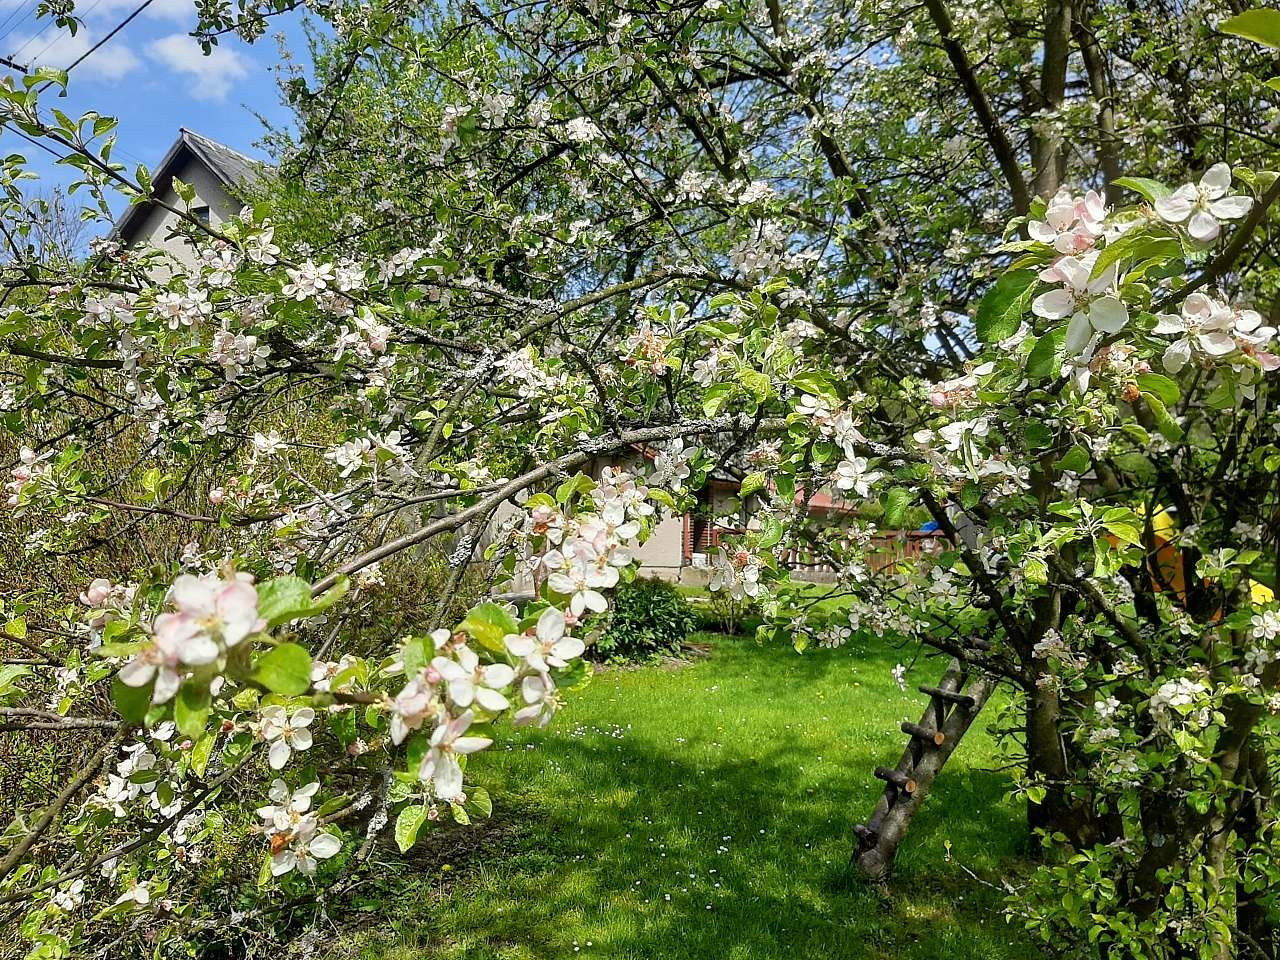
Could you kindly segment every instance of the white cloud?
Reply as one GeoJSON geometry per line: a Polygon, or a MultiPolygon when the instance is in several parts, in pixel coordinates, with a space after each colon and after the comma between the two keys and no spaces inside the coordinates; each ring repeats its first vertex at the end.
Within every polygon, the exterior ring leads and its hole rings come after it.
{"type": "MultiPolygon", "coordinates": [[[[156,20],[168,21],[190,27],[195,25],[196,17],[194,0],[152,0],[149,6],[142,12],[141,16],[156,20]]],[[[99,0],[90,13],[87,9],[85,15],[115,22],[134,11],[138,5],[138,0],[99,0]]],[[[8,0],[0,0],[1,5],[8,0]]]]}
{"type": "MultiPolygon", "coordinates": [[[[12,50],[23,50],[17,58],[24,63],[65,69],[82,56],[97,42],[98,37],[88,29],[82,27],[75,36],[52,26],[48,31],[35,37],[12,37],[12,50]]],[[[110,81],[119,80],[141,66],[141,61],[121,37],[115,37],[94,52],[78,66],[72,76],[79,79],[89,78],[110,81]]]]}
{"type": "Polygon", "coordinates": [[[153,40],[147,48],[152,56],[173,71],[187,75],[195,82],[188,93],[196,99],[218,101],[224,100],[236,81],[248,75],[250,61],[242,54],[225,46],[215,47],[207,57],[193,38],[183,33],[175,33],[153,40]]]}

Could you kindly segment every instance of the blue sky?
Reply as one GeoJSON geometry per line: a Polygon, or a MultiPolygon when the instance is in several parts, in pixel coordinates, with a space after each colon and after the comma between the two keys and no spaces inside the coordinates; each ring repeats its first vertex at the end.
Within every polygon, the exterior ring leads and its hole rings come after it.
{"type": "MultiPolygon", "coordinates": [[[[259,155],[252,145],[264,130],[254,113],[259,113],[278,123],[288,120],[279,103],[271,67],[279,60],[273,35],[284,29],[295,51],[303,50],[296,16],[275,17],[266,35],[252,45],[227,37],[207,58],[189,35],[195,24],[194,0],[154,0],[143,12],[71,73],[68,96],[60,100],[50,92],[43,97],[45,108],[55,106],[74,117],[91,110],[119,118],[115,158],[131,167],[140,161],[154,168],[176,137],[179,126],[185,126],[252,155],[259,155]]],[[[0,55],[22,63],[65,68],[137,8],[141,0],[78,0],[77,13],[87,24],[74,38],[35,15],[38,0],[0,0],[0,55]]],[[[41,187],[75,179],[71,171],[59,171],[42,152],[7,132],[0,132],[0,150],[25,154],[46,180],[41,187]]]]}

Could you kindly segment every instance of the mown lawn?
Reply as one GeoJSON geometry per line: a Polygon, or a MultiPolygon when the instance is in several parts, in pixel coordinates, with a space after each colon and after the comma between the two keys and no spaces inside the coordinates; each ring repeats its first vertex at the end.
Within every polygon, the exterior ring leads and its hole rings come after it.
{"type": "Polygon", "coordinates": [[[548,730],[520,734],[487,752],[472,770],[495,794],[494,840],[456,864],[433,861],[390,914],[380,913],[375,927],[336,943],[334,956],[387,960],[518,960],[586,956],[624,960],[765,960],[769,958],[888,958],[896,960],[1015,960],[1039,956],[1000,914],[1001,894],[971,879],[961,865],[994,883],[1024,867],[1017,858],[1025,835],[1023,811],[1006,798],[1007,777],[990,771],[993,744],[983,731],[972,732],[916,820],[887,898],[848,878],[851,826],[866,816],[881,787],[871,774],[876,764],[895,763],[904,743],[896,724],[917,717],[924,701],[914,686],[937,681],[942,665],[923,661],[909,675],[908,693],[899,692],[889,673],[898,656],[891,649],[795,652],[758,646],[751,640],[712,637],[712,655],[688,666],[614,670],[600,673],[548,730]]]}

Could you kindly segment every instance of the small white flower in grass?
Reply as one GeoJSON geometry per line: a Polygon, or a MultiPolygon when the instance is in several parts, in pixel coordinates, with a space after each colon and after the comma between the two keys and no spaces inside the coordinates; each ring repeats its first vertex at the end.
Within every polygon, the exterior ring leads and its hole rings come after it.
{"type": "Polygon", "coordinates": [[[437,726],[431,737],[431,748],[423,759],[418,772],[419,780],[434,782],[436,796],[443,800],[456,800],[462,793],[463,776],[458,757],[476,752],[489,746],[493,742],[489,738],[463,736],[474,720],[473,712],[468,710],[461,715],[437,726]]]}
{"type": "Polygon", "coordinates": [[[585,644],[578,638],[565,635],[566,623],[564,613],[555,607],[549,607],[542,612],[537,622],[534,635],[508,635],[505,639],[506,647],[511,654],[525,660],[531,668],[540,673],[545,673],[549,668],[566,668],[569,661],[584,653],[585,644]]]}
{"type": "Polygon", "coordinates": [[[501,663],[481,665],[477,654],[467,646],[461,646],[454,653],[456,660],[445,657],[433,658],[432,666],[446,682],[450,699],[459,707],[465,708],[474,703],[491,712],[505,710],[509,705],[507,698],[498,692],[509,686],[515,676],[515,671],[511,666],[501,663]]]}
{"type": "Polygon", "coordinates": [[[906,688],[905,675],[906,677],[906,668],[902,663],[897,663],[891,671],[894,681],[901,691],[905,692],[906,688]]]}
{"type": "Polygon", "coordinates": [[[286,783],[277,777],[272,783],[269,794],[272,804],[258,808],[256,813],[264,822],[264,830],[269,833],[294,832],[311,806],[312,799],[320,787],[318,782],[312,782],[291,793],[286,783]]]}
{"type": "Polygon", "coordinates": [[[295,869],[306,875],[314,875],[319,861],[331,858],[341,850],[341,840],[333,834],[319,831],[319,821],[313,816],[306,816],[289,837],[288,845],[278,850],[273,839],[273,851],[270,871],[273,876],[281,876],[295,869]]]}
{"type": "Polygon", "coordinates": [[[1124,328],[1129,319],[1127,307],[1113,294],[1118,280],[1114,263],[1091,281],[1090,276],[1097,254],[1091,254],[1081,259],[1065,255],[1038,275],[1046,282],[1062,284],[1060,288],[1041,294],[1032,303],[1032,313],[1043,318],[1057,320],[1070,318],[1065,343],[1066,350],[1076,353],[1084,349],[1096,331],[1104,333],[1115,333],[1124,328]]]}
{"type": "Polygon", "coordinates": [[[1174,224],[1186,224],[1188,232],[1197,241],[1207,243],[1216,239],[1221,231],[1220,221],[1240,219],[1248,213],[1253,201],[1245,196],[1227,196],[1231,181],[1230,167],[1225,163],[1219,163],[1209,168],[1197,184],[1184,184],[1167,197],[1157,200],[1154,205],[1157,215],[1166,222],[1174,224]]]}
{"type": "Polygon", "coordinates": [[[301,707],[290,716],[283,705],[271,705],[261,711],[260,733],[269,744],[269,764],[272,769],[278,770],[284,767],[293,751],[305,751],[313,745],[313,735],[308,728],[316,716],[310,707],[301,707]]]}

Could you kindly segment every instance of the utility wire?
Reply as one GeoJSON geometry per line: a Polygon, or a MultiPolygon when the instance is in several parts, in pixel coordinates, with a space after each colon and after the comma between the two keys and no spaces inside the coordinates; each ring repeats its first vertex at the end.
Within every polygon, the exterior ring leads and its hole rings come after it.
{"type": "Polygon", "coordinates": [[[36,12],[38,4],[34,3],[26,9],[20,4],[16,5],[0,24],[0,40],[7,37],[20,25],[28,19],[36,12]]]}
{"type": "Polygon", "coordinates": [[[87,59],[110,40],[155,1],[153,0],[144,0],[133,12],[65,69],[68,73],[87,59]]]}

